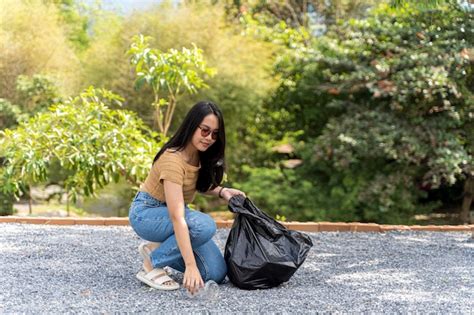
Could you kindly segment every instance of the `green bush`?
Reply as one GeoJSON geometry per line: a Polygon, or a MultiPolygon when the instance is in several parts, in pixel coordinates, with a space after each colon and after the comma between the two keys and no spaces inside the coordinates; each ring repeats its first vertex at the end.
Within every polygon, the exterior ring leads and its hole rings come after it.
{"type": "Polygon", "coordinates": [[[0,130],[1,130],[14,127],[18,122],[21,116],[21,111],[19,107],[4,99],[0,98],[0,130]]]}
{"type": "Polygon", "coordinates": [[[251,192],[258,191],[257,185],[264,185],[266,192],[258,192],[262,204],[283,209],[288,218],[371,221],[382,223],[410,223],[415,214],[425,213],[439,206],[437,200],[422,201],[430,190],[442,187],[449,187],[474,175],[473,142],[474,117],[473,78],[474,14],[451,6],[426,11],[408,7],[394,8],[382,5],[366,19],[342,22],[335,26],[323,37],[315,39],[315,44],[303,53],[289,53],[277,66],[276,70],[281,76],[280,86],[259,115],[263,121],[262,125],[252,129],[247,139],[257,139],[253,145],[265,156],[248,170],[248,184],[243,185],[251,192]],[[281,175],[287,172],[273,169],[279,163],[260,142],[265,137],[270,137],[269,142],[292,142],[297,147],[292,156],[303,159],[303,165],[291,171],[297,179],[296,183],[281,175]]]}
{"type": "Polygon", "coordinates": [[[110,109],[111,103],[120,106],[122,98],[107,90],[90,87],[78,96],[63,103],[51,106],[47,112],[39,113],[27,121],[21,123],[16,129],[0,131],[0,150],[4,154],[5,166],[0,169],[0,190],[20,195],[23,188],[33,184],[46,182],[51,176],[50,171],[56,169],[53,175],[57,179],[63,180],[65,188],[73,201],[80,195],[91,196],[99,189],[112,182],[117,182],[121,177],[136,187],[144,180],[149,171],[153,156],[163,143],[163,137],[149,130],[134,112],[110,109]],[[57,176],[58,163],[64,176],[57,176]]]}
{"type": "Polygon", "coordinates": [[[11,194],[0,192],[0,216],[12,215],[14,213],[13,204],[14,196],[11,194]]]}

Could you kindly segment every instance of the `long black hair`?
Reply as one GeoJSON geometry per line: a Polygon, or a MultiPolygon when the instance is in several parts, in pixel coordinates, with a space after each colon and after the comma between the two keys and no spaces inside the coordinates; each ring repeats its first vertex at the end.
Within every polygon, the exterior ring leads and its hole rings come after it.
{"type": "Polygon", "coordinates": [[[222,181],[225,168],[225,146],[226,142],[224,121],[222,113],[215,103],[208,101],[202,101],[195,104],[189,111],[177,131],[165,145],[161,149],[154,158],[153,163],[158,160],[161,155],[169,148],[175,148],[179,151],[183,151],[185,147],[191,140],[196,130],[206,116],[210,114],[217,116],[219,124],[218,131],[218,136],[215,142],[204,152],[199,151],[199,155],[201,166],[196,185],[196,189],[201,192],[205,192],[218,186],[222,181]]]}

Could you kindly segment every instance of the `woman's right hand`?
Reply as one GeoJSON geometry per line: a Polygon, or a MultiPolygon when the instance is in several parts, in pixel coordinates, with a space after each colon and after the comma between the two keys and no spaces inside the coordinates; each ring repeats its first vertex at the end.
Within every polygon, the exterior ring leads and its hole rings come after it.
{"type": "Polygon", "coordinates": [[[191,266],[186,266],[186,268],[184,274],[183,285],[190,293],[194,295],[198,290],[204,286],[204,283],[198,268],[197,265],[189,265],[191,266]]]}

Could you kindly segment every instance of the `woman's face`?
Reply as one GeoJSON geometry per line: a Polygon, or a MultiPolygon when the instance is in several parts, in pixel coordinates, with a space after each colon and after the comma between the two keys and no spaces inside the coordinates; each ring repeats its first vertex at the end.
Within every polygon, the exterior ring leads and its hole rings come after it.
{"type": "Polygon", "coordinates": [[[216,142],[218,135],[218,131],[219,125],[218,118],[215,114],[210,114],[205,117],[196,130],[192,138],[192,144],[197,150],[202,151],[206,151],[210,146],[216,142]]]}

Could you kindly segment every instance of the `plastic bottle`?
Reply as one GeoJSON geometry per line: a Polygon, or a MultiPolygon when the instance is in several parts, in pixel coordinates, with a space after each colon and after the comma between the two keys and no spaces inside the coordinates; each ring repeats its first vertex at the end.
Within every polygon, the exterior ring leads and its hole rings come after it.
{"type": "Polygon", "coordinates": [[[188,298],[200,300],[207,300],[212,301],[217,300],[218,295],[219,291],[219,287],[217,283],[211,280],[210,280],[205,283],[204,287],[200,288],[197,292],[193,294],[186,289],[184,289],[188,298]]]}

